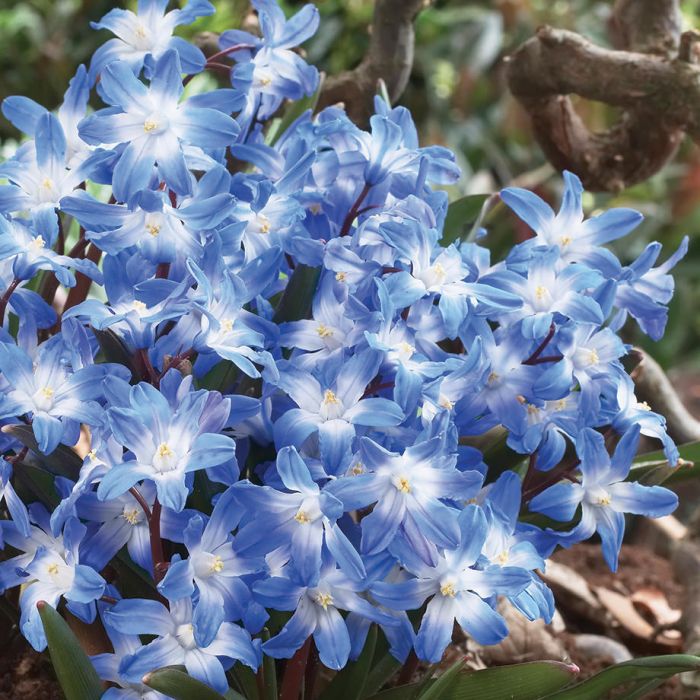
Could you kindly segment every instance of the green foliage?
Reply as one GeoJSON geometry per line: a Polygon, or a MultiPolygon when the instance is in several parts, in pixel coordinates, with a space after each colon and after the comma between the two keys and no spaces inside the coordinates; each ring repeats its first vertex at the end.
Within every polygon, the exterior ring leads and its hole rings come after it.
{"type": "Polygon", "coordinates": [[[658,682],[684,672],[697,671],[700,667],[700,657],[680,654],[635,659],[608,667],[591,678],[570,688],[546,696],[546,700],[604,700],[610,697],[610,692],[625,686],[624,693],[614,695],[616,700],[629,699],[639,697],[638,691],[646,692],[659,684],[658,682]]]}
{"type": "Polygon", "coordinates": [[[570,683],[578,672],[578,668],[573,665],[555,661],[538,661],[491,668],[478,671],[464,670],[461,660],[436,680],[426,685],[419,683],[392,688],[373,696],[370,700],[469,700],[477,698],[481,700],[538,700],[570,683]]]}
{"type": "Polygon", "coordinates": [[[174,700],[224,700],[228,698],[235,700],[244,700],[242,696],[232,691],[228,692],[226,696],[221,695],[203,683],[193,678],[183,671],[176,668],[167,667],[148,674],[143,679],[145,685],[166,695],[174,700]]]}
{"type": "Polygon", "coordinates": [[[79,642],[66,622],[56,610],[41,600],[38,604],[40,615],[48,643],[49,652],[55,673],[67,700],[99,700],[103,693],[103,688],[100,680],[88,657],[83,650],[79,642]]]}

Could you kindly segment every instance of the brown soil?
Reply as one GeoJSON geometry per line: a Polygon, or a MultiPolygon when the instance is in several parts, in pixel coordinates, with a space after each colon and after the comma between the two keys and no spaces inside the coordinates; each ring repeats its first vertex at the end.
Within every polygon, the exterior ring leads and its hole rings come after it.
{"type": "MultiPolygon", "coordinates": [[[[612,573],[603,560],[599,544],[582,543],[567,550],[561,550],[554,555],[553,559],[574,569],[586,579],[590,586],[608,588],[624,594],[629,594],[642,588],[655,588],[663,591],[672,608],[681,608],[683,600],[683,586],[675,580],[670,562],[640,545],[623,545],[620,554],[618,573],[612,573]]],[[[599,672],[611,664],[612,660],[603,656],[593,657],[583,655],[575,648],[571,634],[565,633],[560,635],[573,662],[577,664],[581,670],[580,679],[587,678],[599,672]]],[[[687,693],[677,677],[668,680],[658,688],[644,696],[644,700],[689,700],[697,697],[694,692],[687,693]]]]}
{"type": "Polygon", "coordinates": [[[583,543],[572,548],[558,551],[553,559],[572,568],[584,577],[592,587],[605,587],[628,595],[641,588],[655,588],[664,592],[672,608],[681,608],[683,601],[683,586],[675,580],[673,570],[669,561],[657,555],[646,548],[638,545],[624,544],[620,553],[618,571],[614,573],[610,571],[602,556],[600,545],[583,543]]]}
{"type": "Polygon", "coordinates": [[[51,665],[48,654],[39,654],[30,648],[22,638],[17,637],[9,647],[0,652],[0,700],[60,700],[64,697],[55,678],[51,665]]]}

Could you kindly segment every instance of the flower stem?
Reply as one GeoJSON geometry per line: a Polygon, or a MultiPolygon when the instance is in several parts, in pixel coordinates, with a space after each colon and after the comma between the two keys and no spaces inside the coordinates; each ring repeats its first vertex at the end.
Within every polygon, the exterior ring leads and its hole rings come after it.
{"type": "Polygon", "coordinates": [[[361,206],[372,186],[367,183],[366,182],[354,203],[348,212],[342,225],[339,236],[342,237],[348,235],[353,222],[358,215],[361,206]]]}
{"type": "Polygon", "coordinates": [[[20,279],[14,278],[3,295],[0,299],[0,324],[1,326],[4,322],[5,311],[10,298],[20,283],[20,279]]]}
{"type": "Polygon", "coordinates": [[[151,552],[153,563],[153,569],[154,579],[157,585],[162,580],[165,574],[165,569],[163,566],[165,560],[164,555],[160,529],[161,505],[157,497],[155,498],[149,522],[149,529],[151,552]]]}
{"type": "Polygon", "coordinates": [[[301,693],[306,666],[309,655],[312,639],[310,636],[306,641],[296,652],[292,658],[288,660],[285,669],[279,698],[282,700],[298,700],[301,693]]]}
{"type": "MultiPolygon", "coordinates": [[[[531,365],[538,364],[538,359],[549,344],[554,336],[556,330],[556,326],[553,321],[546,336],[530,357],[522,362],[523,365],[531,365]]],[[[546,360],[550,362],[554,360],[546,360]]]]}

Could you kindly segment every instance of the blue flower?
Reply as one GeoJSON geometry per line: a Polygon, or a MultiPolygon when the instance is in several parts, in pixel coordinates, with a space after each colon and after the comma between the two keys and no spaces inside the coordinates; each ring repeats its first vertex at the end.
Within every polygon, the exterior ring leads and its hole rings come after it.
{"type": "MultiPolygon", "coordinates": [[[[102,72],[100,86],[105,101],[112,106],[99,111],[82,121],[79,128],[81,137],[90,144],[125,144],[114,170],[112,185],[116,200],[126,202],[139,191],[147,188],[153,179],[156,165],[159,179],[178,195],[191,195],[193,191],[193,177],[190,173],[183,148],[187,144],[209,150],[224,148],[232,142],[238,132],[238,125],[229,115],[210,106],[199,106],[197,96],[180,103],[183,90],[180,62],[176,51],[168,50],[156,61],[151,82],[148,88],[134,76],[128,65],[122,61],[111,62],[102,72]]],[[[198,100],[206,104],[214,104],[216,100],[208,96],[208,100],[198,100]]]]}
{"type": "Polygon", "coordinates": [[[83,191],[61,200],[61,209],[76,218],[86,230],[86,238],[92,241],[102,250],[113,255],[134,246],[148,260],[154,263],[170,263],[187,258],[199,259],[203,256],[204,232],[215,228],[232,212],[235,198],[227,192],[227,177],[222,181],[221,167],[209,171],[194,186],[194,196],[180,199],[175,207],[164,191],[142,190],[130,200],[129,206],[102,203],[83,191]]]}
{"type": "Polygon", "coordinates": [[[34,360],[17,346],[0,342],[0,369],[9,384],[8,391],[0,398],[0,416],[17,418],[29,413],[39,450],[45,454],[52,452],[62,440],[71,445],[78,441],[80,423],[96,426],[102,424],[104,413],[97,400],[103,396],[101,380],[110,369],[124,376],[123,368],[110,365],[91,365],[78,368],[74,371],[64,362],[55,342],[50,342],[40,348],[34,360]]]}
{"type": "Polygon", "coordinates": [[[366,437],[361,440],[361,462],[355,469],[356,475],[344,477],[331,483],[326,489],[341,500],[346,510],[355,510],[376,503],[372,512],[362,519],[362,552],[368,555],[381,553],[400,535],[423,561],[430,563],[435,560],[436,548],[456,546],[459,541],[458,510],[443,502],[447,500],[466,500],[474,496],[481,482],[481,475],[476,471],[460,472],[455,468],[456,456],[446,451],[443,437],[436,437],[431,440],[407,447],[402,454],[391,453],[366,437]]]}
{"type": "Polygon", "coordinates": [[[190,675],[222,693],[229,689],[225,671],[235,661],[240,661],[255,671],[261,662],[260,641],[251,639],[250,635],[241,627],[231,622],[223,622],[210,642],[202,647],[196,642],[192,600],[188,598],[169,601],[170,609],[161,603],[153,600],[127,599],[118,602],[104,613],[106,626],[124,634],[137,635],[155,635],[157,639],[137,649],[133,654],[122,657],[118,670],[119,675],[131,683],[139,683],[144,675],[165,666],[184,665],[190,675]]]}
{"type": "Polygon", "coordinates": [[[206,0],[191,0],[183,8],[165,12],[169,0],[139,0],[137,13],[116,8],[111,10],[98,22],[90,24],[95,29],[107,29],[115,34],[116,38],[109,40],[94,53],[90,67],[90,77],[92,83],[108,64],[116,60],[124,61],[137,76],[145,64],[149,75],[152,71],[154,63],[168,50],[173,49],[177,52],[184,71],[191,74],[200,72],[204,67],[206,60],[201,50],[179,37],[173,36],[174,27],[192,23],[199,17],[211,15],[215,12],[214,6],[206,0]]]}
{"type": "Polygon", "coordinates": [[[219,41],[221,49],[225,51],[241,45],[242,49],[230,54],[238,63],[232,74],[233,85],[248,85],[250,91],[249,104],[244,110],[244,121],[256,114],[259,119],[267,119],[276,111],[284,99],[299,99],[304,96],[313,94],[317,87],[319,78],[317,69],[307,64],[293,49],[315,34],[319,24],[319,11],[313,4],[306,4],[288,21],[275,0],[252,0],[252,5],[258,11],[262,38],[240,30],[229,30],[222,33],[219,41]]]}
{"type": "MultiPolygon", "coordinates": [[[[141,383],[131,388],[127,405],[110,407],[107,411],[107,419],[116,439],[134,454],[132,458],[108,471],[100,482],[97,493],[102,501],[118,497],[139,481],[147,479],[155,483],[159,502],[178,512],[183,509],[188,493],[188,475],[197,470],[235,462],[235,443],[231,438],[219,433],[229,417],[229,402],[216,392],[192,391],[192,378],[183,379],[171,402],[159,391],[149,384],[141,383]]],[[[181,376],[176,370],[170,370],[162,382],[177,381],[181,376]]]]}
{"type": "Polygon", "coordinates": [[[30,512],[31,520],[38,524],[32,527],[28,537],[13,524],[4,523],[3,532],[5,541],[23,553],[0,564],[0,585],[4,589],[14,586],[23,585],[20,597],[21,616],[20,627],[24,636],[37,651],[43,651],[47,644],[37,605],[41,600],[55,608],[62,598],[66,600],[68,609],[82,620],[89,623],[93,621],[96,613],[94,602],[104,593],[105,581],[94,569],[80,562],[80,546],[87,529],[74,517],[67,521],[62,534],[55,538],[49,534],[48,513],[35,505],[30,512]]]}
{"type": "Polygon", "coordinates": [[[663,247],[658,242],[650,243],[636,261],[622,270],[618,278],[615,299],[615,305],[619,310],[611,322],[610,326],[613,331],[620,330],[629,315],[636,319],[641,329],[654,340],[658,340],[663,336],[668,316],[667,306],[673,294],[674,281],[669,272],[685,255],[688,249],[688,238],[686,235],[674,254],[658,267],[653,267],[663,247]]]}
{"type": "Polygon", "coordinates": [[[508,631],[504,619],[488,602],[495,594],[517,595],[531,583],[529,572],[516,566],[488,566],[482,569],[476,568],[488,529],[485,513],[477,505],[469,505],[459,514],[459,532],[462,540],[454,547],[445,550],[439,558],[435,566],[429,566],[417,559],[411,562],[405,561],[404,565],[415,577],[403,582],[377,582],[371,588],[372,595],[380,602],[393,609],[404,610],[418,609],[431,596],[416,637],[415,650],[419,658],[434,663],[439,662],[447,646],[451,641],[455,618],[463,630],[481,644],[495,644],[505,637],[508,631]]]}
{"type": "Polygon", "coordinates": [[[265,513],[264,517],[255,513],[239,534],[239,538],[245,542],[248,549],[254,544],[264,548],[265,554],[277,548],[277,556],[282,557],[285,550],[301,579],[309,585],[316,583],[320,574],[324,549],[330,552],[340,567],[350,576],[360,580],[365,577],[365,568],[357,552],[337,523],[344,513],[343,505],[329,489],[321,490],[314,481],[308,467],[293,446],[279,449],[276,462],[276,469],[282,483],[289,493],[280,492],[268,487],[254,487],[246,489],[243,493],[250,505],[258,505],[260,514],[265,513]]]}
{"type": "Polygon", "coordinates": [[[200,646],[206,646],[212,641],[223,622],[243,619],[247,627],[257,631],[267,616],[255,603],[246,584],[241,580],[242,576],[260,571],[264,565],[263,559],[237,554],[237,545],[230,533],[237,525],[244,510],[235,500],[237,492],[231,488],[220,496],[210,518],[206,520],[200,515],[193,516],[184,530],[184,543],[190,556],[186,559],[173,558],[167,573],[158,588],[163,595],[170,599],[192,596],[196,589],[198,595],[193,617],[195,639],[200,646]]]}
{"type": "Polygon", "coordinates": [[[530,509],[561,521],[571,521],[578,506],[582,507],[581,521],[571,533],[572,541],[588,540],[596,531],[601,537],[605,560],[613,571],[617,570],[618,555],[625,527],[624,512],[656,517],[671,513],[677,507],[678,497],[671,491],[659,486],[647,486],[634,482],[626,481],[636,450],[640,433],[638,428],[627,432],[620,441],[612,457],[607,452],[602,435],[586,427],[579,435],[576,442],[577,452],[581,460],[580,468],[582,475],[580,483],[562,482],[547,489],[531,500],[530,509]]]}
{"type": "Polygon", "coordinates": [[[317,378],[309,373],[289,365],[282,365],[278,384],[299,407],[287,410],[274,424],[275,443],[280,447],[291,445],[299,447],[313,434],[318,434],[321,457],[324,463],[331,469],[342,460],[354,437],[356,425],[378,427],[398,425],[405,417],[396,402],[383,398],[364,398],[367,386],[374,377],[381,362],[381,353],[369,350],[355,355],[341,366],[342,357],[335,359],[328,369],[328,380],[322,385],[317,378]]]}
{"type": "Polygon", "coordinates": [[[293,570],[285,571],[290,577],[274,576],[253,584],[254,593],[263,604],[273,609],[294,611],[291,618],[277,635],[263,644],[264,653],[274,658],[290,658],[306,639],[313,635],[321,662],[329,668],[338,670],[346,664],[351,652],[351,642],[347,624],[339,610],[347,610],[380,624],[395,626],[399,622],[375,607],[360,595],[363,585],[349,578],[341,571],[327,564],[322,569],[320,579],[311,586],[298,579],[293,570]]]}
{"type": "Polygon", "coordinates": [[[573,173],[564,170],[563,176],[565,187],[560,210],[556,215],[548,204],[532,192],[519,188],[506,188],[500,192],[501,199],[534,231],[535,236],[515,248],[510,259],[520,259],[534,254],[533,248],[541,246],[551,247],[556,246],[561,260],[568,263],[583,263],[602,272],[613,272],[619,268],[619,263],[612,252],[600,246],[626,235],[640,224],[643,218],[639,212],[625,208],[614,208],[585,220],[581,200],[583,189],[580,179],[573,173]]]}

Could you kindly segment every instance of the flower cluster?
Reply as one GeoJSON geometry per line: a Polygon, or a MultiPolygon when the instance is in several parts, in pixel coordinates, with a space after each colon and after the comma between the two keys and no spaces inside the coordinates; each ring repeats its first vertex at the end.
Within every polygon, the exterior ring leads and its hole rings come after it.
{"type": "Polygon", "coordinates": [[[508,634],[496,601],[503,598],[529,619],[552,618],[553,597],[537,573],[553,550],[599,534],[605,559],[615,570],[627,512],[660,517],[678,502],[672,491],[628,480],[641,433],[661,441],[671,465],[679,459],[662,417],[635,399],[633,382],[620,361],[628,349],[616,333],[631,316],[652,339],[662,336],[674,284],[668,270],[683,256],[687,244],[656,268],[657,243],[626,267],[603,245],[634,230],[642,216],[618,208],[584,219],[578,178],[566,172],[563,203],[558,213],[526,190],[507,188],[500,197],[534,232],[502,261],[492,263],[487,249],[472,241],[440,244],[449,200],[441,187],[459,179],[454,156],[442,146],[420,147],[410,113],[377,99],[368,132],[353,124],[339,106],[303,112],[288,126],[276,116],[285,101],[311,97],[319,76],[293,49],[317,30],[318,11],[309,4],[288,20],[273,0],[254,0],[262,36],[231,29],[220,36],[221,51],[210,59],[171,32],[214,9],[204,0],[168,12],[163,0],[140,0],[137,14],[114,8],[95,27],[115,34],[75,76],[57,115],[20,96],[4,100],[3,114],[29,137],[0,169],[0,270],[4,292],[0,300],[0,417],[4,423],[0,485],[8,517],[2,523],[1,590],[21,585],[21,630],[37,650],[47,645],[35,603],[60,604],[87,623],[100,617],[114,650],[93,658],[101,677],[115,684],[109,697],[142,698],[144,673],[174,664],[223,693],[228,687],[226,672],[236,661],[257,670],[263,655],[289,659],[312,636],[323,664],[337,670],[360,654],[371,624],[380,626],[396,659],[440,660],[456,622],[479,643],[491,645],[508,634]],[[477,440],[506,443],[510,461],[476,450],[477,440]],[[93,89],[106,106],[91,113],[86,104],[93,89]],[[229,82],[208,91],[211,72],[229,82]]]}

